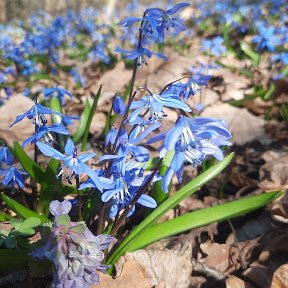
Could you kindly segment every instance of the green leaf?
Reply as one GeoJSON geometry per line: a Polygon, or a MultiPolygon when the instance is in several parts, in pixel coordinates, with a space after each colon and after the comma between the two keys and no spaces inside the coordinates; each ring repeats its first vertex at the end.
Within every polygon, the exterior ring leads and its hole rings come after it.
{"type": "Polygon", "coordinates": [[[38,218],[34,217],[30,217],[26,219],[25,219],[23,223],[21,225],[17,230],[21,232],[21,231],[26,229],[29,228],[33,228],[39,226],[41,224],[41,220],[38,218]]]}
{"type": "Polygon", "coordinates": [[[282,104],[280,110],[281,114],[283,118],[286,122],[288,125],[288,105],[282,104]]]}
{"type": "Polygon", "coordinates": [[[107,265],[113,264],[117,261],[119,257],[129,250],[135,238],[142,234],[147,228],[155,223],[160,217],[173,208],[186,198],[198,190],[202,186],[212,179],[222,171],[230,162],[233,159],[234,153],[231,153],[225,157],[223,161],[219,162],[201,174],[179,190],[179,191],[165,201],[158,207],[146,218],[137,226],[134,228],[107,260],[107,265]]]}
{"type": "Polygon", "coordinates": [[[94,115],[97,107],[98,101],[100,97],[102,88],[102,85],[101,85],[94,99],[91,110],[90,111],[88,119],[86,123],[85,129],[83,135],[82,143],[81,147],[81,151],[85,151],[88,138],[90,126],[94,115]]]}
{"type": "Polygon", "coordinates": [[[229,52],[234,52],[234,50],[231,40],[229,33],[229,24],[225,23],[222,27],[223,27],[223,35],[224,43],[226,47],[229,52]]]}
{"type": "Polygon", "coordinates": [[[29,175],[30,177],[38,182],[41,182],[44,178],[44,170],[28,156],[17,141],[14,141],[14,149],[16,156],[20,162],[24,169],[29,175]]]}
{"type": "MultiPolygon", "coordinates": [[[[57,112],[62,113],[63,113],[63,110],[60,102],[58,97],[57,96],[53,96],[55,97],[52,97],[50,101],[50,105],[51,109],[57,112]]],[[[52,121],[57,124],[60,124],[62,121],[62,117],[58,115],[54,114],[52,114],[52,121]]]]}
{"type": "Polygon", "coordinates": [[[259,54],[251,49],[244,41],[241,41],[240,44],[241,49],[253,62],[253,64],[255,67],[259,65],[261,59],[260,54],[259,54]]]}
{"type": "Polygon", "coordinates": [[[82,136],[83,136],[85,127],[89,117],[89,114],[91,107],[90,103],[87,98],[84,110],[82,113],[78,127],[76,132],[73,137],[73,141],[75,142],[79,141],[82,136]]]}
{"type": "Polygon", "coordinates": [[[17,243],[17,239],[16,241],[15,237],[11,237],[7,236],[9,237],[5,239],[4,244],[8,249],[12,249],[16,247],[17,243]]]}
{"type": "Polygon", "coordinates": [[[25,219],[29,218],[30,217],[34,217],[38,218],[41,222],[42,223],[51,222],[51,220],[47,218],[42,215],[39,215],[35,212],[27,208],[21,204],[11,198],[7,196],[2,192],[1,195],[4,202],[5,202],[9,209],[10,209],[16,213],[16,214],[25,219]]]}
{"type": "Polygon", "coordinates": [[[39,200],[37,208],[37,211],[42,213],[46,216],[50,215],[49,214],[49,206],[50,202],[58,196],[61,183],[57,178],[56,176],[59,165],[59,163],[56,159],[52,158],[51,159],[48,164],[43,176],[45,182],[41,182],[41,189],[39,195],[39,200]]]}
{"type": "Polygon", "coordinates": [[[283,195],[283,192],[274,192],[264,193],[259,195],[247,197],[243,199],[203,209],[183,215],[159,224],[157,224],[145,230],[140,237],[137,237],[130,246],[128,251],[136,250],[145,247],[150,244],[164,238],[184,232],[193,229],[207,225],[211,223],[225,220],[240,216],[260,208],[282,195],[283,195]]]}
{"type": "Polygon", "coordinates": [[[271,83],[271,84],[268,90],[267,90],[263,96],[263,100],[267,101],[271,99],[272,95],[273,96],[276,89],[276,87],[274,83],[271,83]]]}
{"type": "Polygon", "coordinates": [[[2,212],[0,212],[0,222],[3,222],[8,221],[12,219],[14,218],[10,216],[9,215],[2,212]]]}
{"type": "Polygon", "coordinates": [[[28,256],[28,251],[23,250],[9,249],[0,249],[0,270],[13,270],[11,271],[20,270],[28,270],[28,262],[31,258],[32,257],[28,256]]]}

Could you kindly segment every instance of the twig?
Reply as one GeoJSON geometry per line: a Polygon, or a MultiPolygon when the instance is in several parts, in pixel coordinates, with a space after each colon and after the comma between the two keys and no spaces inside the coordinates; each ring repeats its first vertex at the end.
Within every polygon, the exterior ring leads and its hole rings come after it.
{"type": "Polygon", "coordinates": [[[247,266],[245,262],[241,253],[241,251],[238,244],[239,243],[238,241],[236,232],[230,220],[227,220],[232,231],[234,239],[234,243],[236,247],[239,254],[240,262],[241,262],[241,266],[243,270],[246,270],[247,266]]]}
{"type": "Polygon", "coordinates": [[[224,272],[219,271],[214,268],[208,266],[203,263],[202,263],[195,259],[192,259],[193,271],[204,274],[209,277],[211,277],[219,281],[224,281],[229,277],[223,273],[224,272]]]}

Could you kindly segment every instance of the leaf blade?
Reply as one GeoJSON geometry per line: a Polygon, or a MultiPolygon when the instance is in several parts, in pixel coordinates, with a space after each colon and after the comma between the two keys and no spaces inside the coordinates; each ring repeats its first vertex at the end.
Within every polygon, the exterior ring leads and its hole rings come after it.
{"type": "Polygon", "coordinates": [[[207,225],[211,223],[230,219],[245,214],[262,207],[282,195],[282,192],[277,191],[262,194],[254,196],[246,197],[243,199],[237,200],[203,209],[198,210],[175,218],[162,223],[154,225],[145,231],[138,237],[134,240],[128,251],[133,251],[145,247],[150,244],[164,238],[184,232],[193,229],[207,225]]]}

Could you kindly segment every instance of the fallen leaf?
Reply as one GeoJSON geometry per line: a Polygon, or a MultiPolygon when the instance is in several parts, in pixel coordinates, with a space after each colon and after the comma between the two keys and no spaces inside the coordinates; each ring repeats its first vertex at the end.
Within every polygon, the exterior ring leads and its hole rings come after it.
{"type": "Polygon", "coordinates": [[[282,265],[274,272],[272,281],[271,288],[287,288],[288,282],[288,264],[283,264],[285,265],[282,265]]]}
{"type": "Polygon", "coordinates": [[[147,288],[145,287],[166,288],[173,288],[177,287],[182,288],[190,287],[191,279],[190,279],[192,271],[192,264],[190,260],[192,253],[191,244],[183,253],[175,253],[174,251],[167,249],[162,250],[156,249],[152,249],[138,250],[130,253],[126,253],[124,257],[125,261],[120,274],[114,281],[111,277],[101,275],[100,280],[100,284],[94,287],[100,288],[104,287],[115,288],[125,287],[129,288],[136,287],[147,288]]]}
{"type": "Polygon", "coordinates": [[[226,288],[254,288],[255,286],[251,285],[253,284],[248,283],[237,277],[232,275],[233,276],[229,276],[229,277],[226,281],[226,288]]]}
{"type": "Polygon", "coordinates": [[[4,139],[11,146],[15,140],[21,143],[27,138],[34,134],[34,126],[31,121],[26,118],[19,122],[11,128],[9,126],[11,125],[18,115],[25,113],[28,110],[35,104],[31,99],[20,94],[11,97],[4,105],[0,107],[0,137],[4,139]]]}
{"type": "Polygon", "coordinates": [[[267,144],[271,142],[266,135],[264,128],[266,121],[259,117],[257,117],[252,114],[245,108],[237,108],[225,103],[223,104],[219,103],[211,106],[204,110],[201,116],[206,117],[212,117],[226,120],[233,137],[232,140],[233,143],[240,145],[257,140],[264,144],[267,144]]]}
{"type": "Polygon", "coordinates": [[[284,157],[282,157],[279,159],[274,160],[265,164],[260,168],[259,175],[260,181],[259,186],[263,191],[284,190],[288,188],[288,165],[287,167],[288,160],[288,156],[284,157]]]}

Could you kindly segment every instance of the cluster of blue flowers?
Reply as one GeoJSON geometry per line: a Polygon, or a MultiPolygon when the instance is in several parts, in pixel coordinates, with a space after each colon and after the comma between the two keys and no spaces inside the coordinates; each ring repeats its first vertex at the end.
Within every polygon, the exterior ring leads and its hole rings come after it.
{"type": "Polygon", "coordinates": [[[65,16],[58,16],[54,18],[43,12],[39,12],[26,21],[17,21],[16,25],[12,24],[4,26],[0,24],[0,55],[6,62],[9,67],[0,73],[0,88],[3,88],[8,98],[11,94],[11,89],[13,85],[6,80],[8,74],[13,75],[14,78],[21,76],[29,77],[35,74],[44,75],[47,77],[58,76],[58,72],[67,72],[72,76],[76,83],[82,86],[85,84],[85,79],[80,75],[75,67],[62,64],[60,55],[67,54],[67,58],[76,58],[84,60],[90,58],[95,62],[101,61],[106,64],[109,64],[111,59],[108,52],[107,43],[112,36],[108,26],[97,22],[98,13],[92,8],[82,9],[78,14],[72,11],[68,11],[65,16]],[[78,56],[80,50],[84,52],[78,56]],[[87,42],[87,47],[82,45],[87,42]],[[82,39],[89,39],[83,42],[82,39]]]}
{"type": "MultiPolygon", "coordinates": [[[[205,23],[205,21],[213,21],[216,27],[222,26],[229,27],[230,33],[237,35],[238,41],[242,39],[249,33],[255,34],[249,41],[251,45],[257,52],[261,54],[265,53],[269,54],[271,63],[275,68],[275,64],[281,63],[286,66],[288,57],[287,50],[288,35],[287,30],[287,6],[285,0],[281,1],[267,0],[259,0],[255,2],[247,1],[215,1],[213,4],[213,9],[207,9],[208,4],[205,0],[196,4],[199,17],[195,20],[197,24],[205,23]],[[277,23],[274,21],[277,17],[277,23]]],[[[227,52],[224,46],[224,40],[222,36],[223,32],[221,28],[215,33],[219,33],[220,35],[210,37],[202,41],[202,50],[213,56],[219,57],[227,52]]],[[[273,78],[282,78],[287,75],[280,73],[273,78]]],[[[276,70],[281,71],[281,69],[276,70]]]]}
{"type": "MultiPolygon", "coordinates": [[[[189,106],[189,99],[197,94],[201,94],[203,87],[207,86],[211,76],[206,74],[207,66],[198,68],[192,67],[189,75],[166,85],[162,90],[153,92],[146,88],[140,87],[135,90],[132,76],[131,91],[127,104],[119,94],[115,96],[112,106],[113,110],[121,119],[120,124],[112,126],[105,139],[105,154],[97,159],[95,153],[79,153],[77,146],[70,138],[66,126],[73,118],[52,110],[35,101],[31,109],[16,117],[11,127],[26,118],[32,121],[36,133],[24,141],[21,146],[32,144],[45,155],[60,161],[61,165],[56,177],[66,178],[71,185],[75,179],[78,199],[77,204],[81,212],[82,204],[80,190],[87,195],[90,191],[101,195],[103,215],[107,215],[114,223],[112,233],[122,215],[130,217],[139,205],[152,209],[157,207],[157,203],[147,192],[149,185],[162,179],[162,190],[167,193],[174,174],[182,182],[183,167],[187,164],[197,167],[208,157],[213,157],[219,160],[223,159],[223,148],[230,145],[231,135],[225,121],[216,119],[199,117],[189,114],[194,108],[189,106]],[[148,146],[157,142],[161,142],[159,149],[160,160],[155,167],[147,171],[146,166],[152,157],[148,146]],[[174,126],[166,131],[162,130],[168,125],[163,125],[169,115],[169,109],[177,110],[178,118],[174,126]],[[160,175],[161,160],[166,157],[171,157],[171,163],[164,175],[160,175]],[[63,151],[56,144],[54,133],[63,135],[67,140],[63,151]],[[47,115],[58,115],[62,120],[60,124],[48,125],[47,115]],[[86,161],[93,159],[96,169],[92,169],[86,161]]],[[[71,208],[71,201],[53,201],[50,205],[50,212],[55,218],[50,235],[44,245],[33,252],[33,256],[40,259],[47,258],[54,263],[53,287],[86,287],[99,282],[98,271],[106,272],[107,266],[100,264],[104,257],[102,250],[106,249],[115,238],[101,234],[95,237],[83,222],[72,222],[68,214],[71,208]]],[[[135,61],[135,70],[153,55],[166,59],[165,55],[150,51],[152,44],[163,44],[168,30],[175,34],[185,30],[184,21],[175,15],[190,5],[186,3],[179,3],[167,10],[152,8],[146,9],[143,17],[129,17],[121,21],[122,26],[129,27],[139,24],[139,36],[134,50],[128,50],[117,47],[116,51],[123,53],[125,57],[135,61]]],[[[66,33],[73,34],[74,29],[64,23],[62,17],[54,19],[49,27],[53,32],[51,37],[56,37],[55,42],[48,49],[41,41],[41,34],[26,34],[27,43],[23,44],[28,51],[37,48],[38,53],[54,53],[66,40],[66,33]]],[[[58,97],[61,104],[65,104],[65,98],[72,98],[72,94],[62,87],[42,88],[44,99],[58,97]]],[[[88,17],[84,22],[79,21],[78,29],[86,31],[93,39],[100,40],[94,21],[88,17]]],[[[206,43],[210,53],[223,54],[222,40],[217,37],[206,43]]],[[[8,58],[18,64],[28,60],[19,60],[24,54],[14,47],[12,42],[9,52],[13,51],[8,58]]],[[[90,53],[107,63],[109,55],[104,53],[104,46],[99,45],[90,53]]],[[[0,161],[12,164],[8,148],[2,147],[0,161]]],[[[6,175],[4,180],[8,183],[11,179],[20,186],[19,181],[21,174],[13,168],[14,178],[6,175]]],[[[57,52],[50,61],[58,64],[57,52]]],[[[37,31],[38,18],[32,19],[37,31]]],[[[72,12],[71,17],[76,17],[72,12]]],[[[102,38],[101,43],[106,42],[102,38]]]]}
{"type": "MultiPolygon", "coordinates": [[[[96,157],[95,153],[78,154],[77,149],[72,140],[68,139],[65,148],[65,154],[52,147],[53,139],[51,132],[68,135],[69,131],[62,124],[47,126],[45,115],[55,114],[65,118],[63,114],[51,110],[36,102],[30,110],[17,117],[12,126],[26,117],[31,120],[35,126],[35,134],[24,141],[22,145],[35,144],[44,155],[62,161],[61,170],[58,175],[67,176],[69,182],[72,183],[73,177],[78,178],[83,175],[88,175],[88,180],[80,184],[77,189],[95,188],[102,193],[102,199],[111,218],[115,217],[130,205],[137,194],[141,194],[127,215],[133,215],[137,204],[154,209],[157,205],[155,200],[150,196],[143,193],[142,188],[147,181],[154,182],[162,179],[164,192],[168,192],[168,186],[175,172],[180,182],[185,160],[195,167],[203,162],[206,157],[211,155],[220,160],[223,158],[223,152],[219,147],[230,145],[231,135],[224,121],[198,117],[190,118],[180,115],[175,125],[170,131],[154,136],[167,116],[166,107],[177,109],[181,115],[193,111],[186,102],[192,96],[201,92],[202,86],[207,86],[211,76],[203,74],[202,70],[194,70],[191,78],[179,80],[169,84],[159,93],[154,93],[145,88],[139,88],[134,91],[133,96],[126,106],[121,96],[116,96],[113,103],[113,111],[123,118],[120,127],[112,127],[106,137],[105,148],[109,152],[98,159],[103,168],[94,170],[84,163],[91,158],[96,157]],[[146,173],[145,167],[150,158],[149,150],[145,146],[159,140],[163,141],[160,151],[160,157],[164,158],[167,152],[174,153],[171,165],[163,177],[154,172],[146,173]],[[137,97],[139,91],[148,93],[139,99],[137,97]]],[[[188,7],[188,3],[180,3],[166,11],[159,9],[146,9],[143,18],[129,18],[121,22],[124,26],[141,21],[140,33],[146,37],[139,37],[138,47],[133,53],[139,49],[147,41],[147,37],[157,38],[160,42],[164,41],[165,31],[171,28],[178,32],[184,29],[183,21],[173,16],[181,9],[188,7]]],[[[43,90],[44,95],[48,97],[56,93],[63,104],[65,95],[72,96],[69,92],[61,88],[57,87],[43,90]]],[[[136,55],[136,62],[143,58],[141,53],[136,55]]]]}

